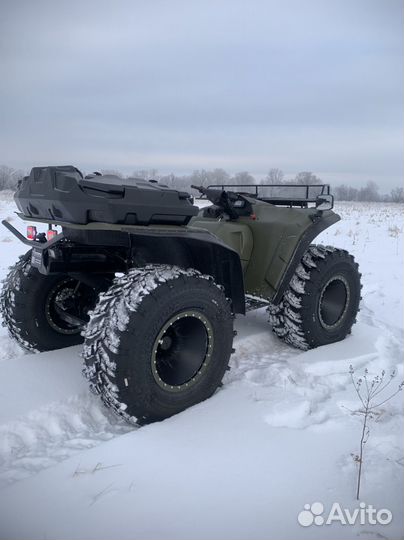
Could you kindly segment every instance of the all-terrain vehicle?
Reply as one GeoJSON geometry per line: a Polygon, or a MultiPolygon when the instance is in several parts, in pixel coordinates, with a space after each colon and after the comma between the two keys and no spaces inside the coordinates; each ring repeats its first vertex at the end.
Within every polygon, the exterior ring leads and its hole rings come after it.
{"type": "Polygon", "coordinates": [[[79,170],[71,166],[36,168],[19,185],[15,198],[21,219],[48,224],[48,232],[38,233],[35,225],[28,225],[28,239],[7,222],[2,223],[31,249],[11,268],[2,290],[1,305],[4,322],[13,338],[28,351],[48,351],[84,342],[84,371],[93,390],[101,395],[104,402],[127,420],[141,424],[166,418],[210,397],[220,385],[233,351],[233,318],[249,309],[268,305],[269,321],[274,333],[288,344],[304,349],[325,345],[344,339],[355,321],[360,299],[360,275],[353,257],[344,250],[311,243],[319,233],[340,219],[332,210],[333,199],[328,186],[215,186],[195,188],[212,204],[199,210],[189,194],[152,181],[129,179],[95,173],[84,178],[79,170]]]}

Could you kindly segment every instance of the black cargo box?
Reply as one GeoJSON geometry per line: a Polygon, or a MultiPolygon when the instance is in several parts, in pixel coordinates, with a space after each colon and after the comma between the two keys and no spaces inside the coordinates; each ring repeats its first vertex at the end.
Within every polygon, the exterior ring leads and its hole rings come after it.
{"type": "Polygon", "coordinates": [[[101,175],[90,178],[84,178],[81,172],[73,166],[51,166],[47,167],[34,167],[29,175],[22,180],[15,195],[15,201],[20,211],[27,217],[81,224],[92,222],[139,225],[160,224],[186,225],[191,217],[197,215],[199,209],[192,204],[192,199],[188,193],[169,188],[156,182],[133,178],[123,179],[113,175],[101,175]]]}

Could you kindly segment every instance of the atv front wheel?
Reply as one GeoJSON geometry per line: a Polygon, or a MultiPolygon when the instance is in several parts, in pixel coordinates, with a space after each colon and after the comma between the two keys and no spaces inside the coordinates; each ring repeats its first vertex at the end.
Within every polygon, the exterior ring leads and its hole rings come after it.
{"type": "Polygon", "coordinates": [[[280,339],[293,346],[304,350],[339,341],[346,337],[355,322],[359,306],[361,286],[358,265],[347,251],[329,246],[311,245],[304,255],[279,305],[271,305],[268,309],[270,316],[269,320],[273,331],[280,339]]]}
{"type": "Polygon", "coordinates": [[[94,289],[64,274],[43,275],[35,268],[31,266],[31,249],[12,267],[4,282],[0,297],[0,305],[3,318],[3,325],[7,327],[10,335],[22,348],[30,352],[52,350],[67,347],[81,343],[83,339],[80,334],[83,324],[87,318],[87,312],[95,303],[97,295],[94,289]]]}
{"type": "Polygon", "coordinates": [[[130,422],[141,424],[164,419],[210,397],[221,383],[232,351],[233,331],[233,318],[231,308],[222,289],[208,276],[200,274],[197,270],[165,265],[149,265],[142,268],[134,268],[122,277],[116,278],[109,290],[102,294],[85,330],[84,356],[85,362],[84,372],[95,392],[100,394],[103,401],[130,422]]]}

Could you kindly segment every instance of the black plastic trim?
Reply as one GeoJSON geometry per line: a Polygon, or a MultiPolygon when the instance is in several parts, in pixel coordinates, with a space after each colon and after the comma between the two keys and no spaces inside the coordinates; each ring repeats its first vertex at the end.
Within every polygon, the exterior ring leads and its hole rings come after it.
{"type": "MultiPolygon", "coordinates": [[[[186,248],[190,256],[192,263],[192,267],[204,274],[212,275],[217,283],[224,286],[226,295],[232,302],[234,312],[237,313],[245,314],[245,294],[243,273],[240,258],[237,252],[225,244],[223,241],[206,230],[197,228],[187,227],[182,230],[178,229],[174,229],[171,231],[167,229],[149,229],[145,228],[137,230],[134,228],[127,231],[136,243],[135,237],[159,237],[176,239],[180,244],[186,248]]],[[[125,231],[124,226],[121,231],[125,231]]]]}
{"type": "Polygon", "coordinates": [[[279,286],[274,296],[271,300],[271,303],[278,304],[281,300],[292,278],[294,273],[304,254],[311,243],[321,232],[337,222],[342,218],[334,212],[330,211],[328,213],[318,214],[314,216],[313,224],[304,232],[290,261],[279,286]]]}

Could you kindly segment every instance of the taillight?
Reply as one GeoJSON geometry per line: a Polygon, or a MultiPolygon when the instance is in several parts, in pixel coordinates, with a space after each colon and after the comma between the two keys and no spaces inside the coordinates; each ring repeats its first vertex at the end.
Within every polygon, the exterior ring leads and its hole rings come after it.
{"type": "Polygon", "coordinates": [[[47,240],[50,241],[52,239],[58,234],[56,230],[49,229],[46,234],[47,234],[47,240]]]}
{"type": "Polygon", "coordinates": [[[35,240],[35,239],[37,235],[37,228],[34,226],[27,226],[27,238],[30,240],[35,240]]]}

